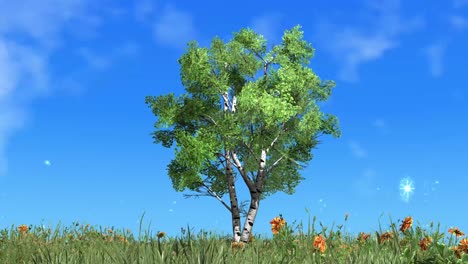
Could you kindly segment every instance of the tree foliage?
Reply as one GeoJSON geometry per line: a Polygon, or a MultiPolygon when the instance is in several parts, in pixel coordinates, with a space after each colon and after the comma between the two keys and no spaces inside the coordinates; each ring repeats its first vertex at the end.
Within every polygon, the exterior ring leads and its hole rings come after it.
{"type": "MultiPolygon", "coordinates": [[[[267,173],[263,181],[262,199],[278,191],[293,194],[295,188],[303,178],[298,172],[313,158],[311,151],[319,143],[318,137],[323,134],[330,134],[339,138],[338,120],[334,115],[322,113],[318,103],[328,99],[335,84],[331,81],[322,82],[308,66],[314,53],[312,46],[304,40],[300,25],[284,32],[282,43],[267,51],[266,41],[262,36],[249,29],[244,29],[234,34],[234,38],[226,43],[216,36],[212,41],[210,48],[199,47],[196,41],[189,42],[186,52],[179,60],[181,81],[187,93],[177,97],[172,93],[165,95],[146,97],[146,102],[157,118],[153,135],[154,143],[160,143],[168,149],[175,144],[175,157],[168,166],[168,174],[176,191],[192,190],[199,191],[201,186],[208,186],[220,196],[228,192],[228,188],[223,159],[225,151],[235,150],[250,180],[255,183],[259,166],[260,152],[268,149],[266,164],[267,173]],[[223,94],[228,96],[229,112],[223,111],[224,103],[223,94]]],[[[235,178],[239,177],[239,171],[233,170],[235,178]]]]}

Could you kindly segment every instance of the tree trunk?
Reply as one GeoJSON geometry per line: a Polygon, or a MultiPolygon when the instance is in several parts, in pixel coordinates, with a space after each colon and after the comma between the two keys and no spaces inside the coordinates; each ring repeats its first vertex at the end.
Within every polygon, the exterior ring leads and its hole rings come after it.
{"type": "Polygon", "coordinates": [[[243,243],[248,243],[254,223],[258,210],[260,198],[259,200],[259,195],[258,194],[258,197],[252,197],[251,200],[251,204],[247,215],[242,234],[240,241],[245,242],[243,243]]]}
{"type": "Polygon", "coordinates": [[[254,189],[250,189],[251,197],[251,202],[250,206],[244,226],[241,238],[241,242],[248,243],[250,234],[254,224],[255,220],[259,207],[260,197],[262,192],[263,184],[263,179],[265,175],[266,155],[266,151],[262,150],[260,162],[255,187],[254,189]]]}
{"type": "Polygon", "coordinates": [[[226,175],[229,187],[228,190],[229,190],[229,194],[231,206],[232,225],[233,235],[233,242],[239,242],[240,240],[241,233],[240,226],[240,215],[238,206],[238,202],[236,192],[235,185],[230,157],[230,153],[228,152],[226,156],[227,160],[226,161],[226,175]]]}

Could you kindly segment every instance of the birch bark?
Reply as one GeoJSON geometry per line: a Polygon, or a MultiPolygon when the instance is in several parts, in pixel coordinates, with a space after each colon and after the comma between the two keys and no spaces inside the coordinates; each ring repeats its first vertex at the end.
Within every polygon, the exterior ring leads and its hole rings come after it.
{"type": "Polygon", "coordinates": [[[262,149],[260,162],[256,182],[254,188],[250,188],[251,198],[251,202],[250,206],[244,226],[241,238],[241,242],[248,243],[249,237],[255,221],[256,216],[258,212],[260,197],[262,191],[264,174],[265,174],[266,156],[266,151],[262,149]]]}
{"type": "Polygon", "coordinates": [[[240,222],[240,215],[238,205],[238,201],[236,193],[235,185],[232,168],[231,161],[230,153],[228,153],[230,152],[226,153],[226,175],[229,187],[229,194],[231,206],[232,225],[233,235],[233,242],[239,242],[240,240],[241,233],[240,228],[241,223],[240,222]]]}

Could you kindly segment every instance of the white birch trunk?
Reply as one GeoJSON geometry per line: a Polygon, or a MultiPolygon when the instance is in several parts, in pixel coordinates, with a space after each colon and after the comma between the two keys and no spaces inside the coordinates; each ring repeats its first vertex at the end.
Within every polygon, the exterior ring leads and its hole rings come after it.
{"type": "Polygon", "coordinates": [[[241,238],[241,242],[248,243],[250,234],[254,224],[256,216],[258,212],[260,197],[262,191],[263,183],[263,178],[265,173],[266,157],[266,151],[262,149],[258,173],[255,188],[250,190],[251,196],[251,202],[250,206],[244,226],[241,238]]]}
{"type": "Polygon", "coordinates": [[[235,185],[232,168],[230,159],[230,155],[231,154],[227,153],[226,168],[226,175],[228,183],[229,188],[228,188],[231,206],[232,225],[233,235],[233,242],[239,242],[240,240],[241,233],[240,228],[240,215],[238,205],[238,201],[236,193],[235,185]]]}

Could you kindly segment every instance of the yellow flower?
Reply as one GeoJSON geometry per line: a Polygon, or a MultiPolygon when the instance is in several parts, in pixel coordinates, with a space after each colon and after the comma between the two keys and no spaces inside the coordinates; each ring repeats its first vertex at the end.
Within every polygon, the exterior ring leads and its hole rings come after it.
{"type": "Polygon", "coordinates": [[[313,247],[320,250],[321,253],[325,252],[326,248],[326,239],[320,235],[314,238],[313,247]]]}
{"type": "Polygon", "coordinates": [[[400,228],[400,231],[404,233],[404,232],[410,228],[411,228],[413,221],[414,220],[410,217],[406,217],[403,222],[400,228]]]}

